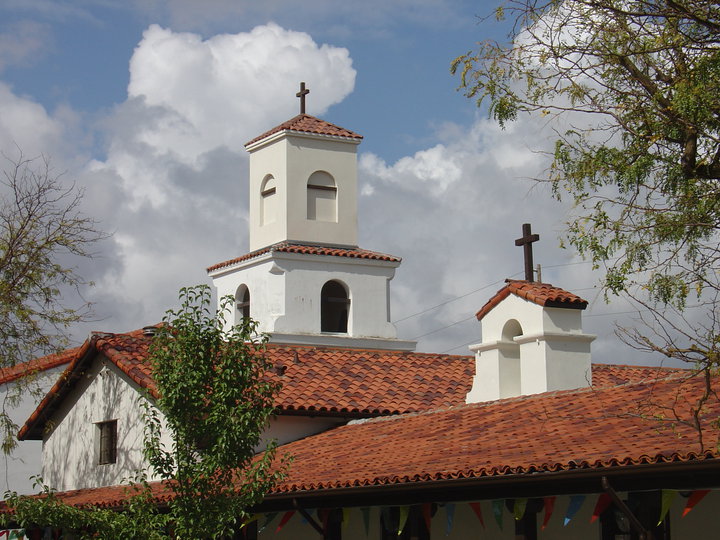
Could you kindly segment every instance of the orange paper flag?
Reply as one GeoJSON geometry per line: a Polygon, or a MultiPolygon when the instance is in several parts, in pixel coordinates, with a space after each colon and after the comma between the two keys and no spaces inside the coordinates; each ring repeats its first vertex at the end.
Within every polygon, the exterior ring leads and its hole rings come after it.
{"type": "Polygon", "coordinates": [[[432,515],[431,517],[432,503],[426,503],[422,505],[422,511],[428,533],[431,529],[431,521],[432,515]]]}
{"type": "Polygon", "coordinates": [[[709,490],[694,490],[691,494],[685,507],[681,516],[684,517],[694,508],[694,506],[698,503],[711,491],[709,490]]]}

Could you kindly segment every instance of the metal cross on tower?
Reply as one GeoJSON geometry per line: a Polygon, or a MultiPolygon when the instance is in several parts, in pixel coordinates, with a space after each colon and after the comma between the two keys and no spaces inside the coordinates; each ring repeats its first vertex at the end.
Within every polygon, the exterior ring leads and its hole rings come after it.
{"type": "Polygon", "coordinates": [[[515,241],[515,246],[523,246],[524,250],[525,280],[530,282],[534,282],[533,265],[533,260],[532,243],[533,243],[539,240],[539,235],[531,233],[531,224],[522,224],[522,232],[523,236],[515,241]]]}
{"type": "Polygon", "coordinates": [[[310,93],[309,89],[306,89],[305,82],[300,82],[300,91],[296,95],[296,97],[300,98],[300,114],[306,114],[306,101],[305,96],[310,93]]]}

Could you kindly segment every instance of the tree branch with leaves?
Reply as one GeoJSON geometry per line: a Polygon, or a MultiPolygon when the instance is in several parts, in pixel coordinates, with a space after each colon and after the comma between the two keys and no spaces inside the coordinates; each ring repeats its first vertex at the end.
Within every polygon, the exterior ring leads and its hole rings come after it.
{"type": "MultiPolygon", "coordinates": [[[[499,18],[512,18],[514,22],[506,44],[488,41],[452,62],[452,71],[460,75],[461,88],[480,105],[487,105],[489,113],[502,127],[524,115],[541,115],[556,127],[548,169],[537,179],[550,183],[557,198],[575,203],[564,240],[605,270],[603,285],[608,293],[646,295],[655,310],[701,305],[716,314],[717,303],[705,302],[720,290],[720,105],[720,4],[707,0],[511,0],[496,11],[499,18]]],[[[716,350],[716,337],[696,344],[698,350],[716,350]]],[[[663,354],[681,359],[672,348],[663,348],[663,354]]],[[[714,351],[701,360],[713,362],[714,351]]]]}
{"type": "MultiPolygon", "coordinates": [[[[56,175],[47,157],[27,158],[19,150],[16,159],[3,155],[5,162],[0,187],[0,368],[10,367],[43,355],[57,352],[68,346],[68,331],[73,324],[90,319],[90,304],[82,299],[82,289],[90,284],[78,273],[75,265],[79,260],[92,258],[94,244],[107,236],[99,230],[96,221],[81,212],[83,192],[71,183],[63,182],[62,175],[56,175]]],[[[3,440],[2,448],[8,454],[16,445],[15,435],[17,428],[4,405],[16,402],[20,393],[36,390],[31,377],[19,381],[18,385],[9,389],[0,414],[3,440]]]]}
{"type": "Polygon", "coordinates": [[[556,198],[574,203],[563,240],[605,272],[601,282],[607,294],[623,295],[638,307],[640,319],[634,328],[618,328],[617,335],[636,350],[654,353],[691,365],[690,375],[704,378],[705,391],[698,401],[673,408],[672,417],[695,427],[703,448],[701,416],[708,402],[720,399],[711,383],[720,366],[720,92],[720,5],[710,0],[508,0],[496,11],[497,18],[514,20],[507,43],[482,42],[477,49],[455,59],[450,70],[460,75],[461,88],[480,105],[488,105],[489,115],[503,127],[525,115],[541,116],[553,129],[554,144],[548,153],[549,167],[536,179],[550,184],[556,198]]]}
{"type": "Polygon", "coordinates": [[[268,336],[256,334],[257,323],[248,317],[228,331],[223,330],[226,316],[232,313],[235,303],[232,297],[223,298],[218,313],[211,313],[211,291],[207,285],[181,289],[182,308],[169,311],[150,348],[150,361],[160,397],[154,405],[147,407],[147,421],[145,455],[152,469],[176,494],[169,503],[170,520],[178,537],[217,537],[228,535],[248,518],[247,510],[261,499],[283,475],[288,460],[284,457],[275,464],[276,442],[262,439],[275,410],[274,399],[281,386],[267,375],[272,365],[263,353],[268,336]],[[164,448],[162,435],[167,430],[172,442],[170,448],[164,448]]]}

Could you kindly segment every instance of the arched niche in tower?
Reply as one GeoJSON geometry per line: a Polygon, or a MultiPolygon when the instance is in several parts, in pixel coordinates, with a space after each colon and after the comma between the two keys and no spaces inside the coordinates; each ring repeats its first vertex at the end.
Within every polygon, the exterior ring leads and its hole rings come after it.
{"type": "Polygon", "coordinates": [[[248,287],[244,284],[241,284],[238,288],[235,295],[236,311],[236,324],[240,324],[244,320],[250,318],[250,292],[248,287]]]}
{"type": "Polygon", "coordinates": [[[332,279],[324,284],[321,291],[321,332],[343,333],[347,333],[350,303],[349,293],[345,285],[340,282],[332,279]]]}
{"type": "Polygon", "coordinates": [[[276,221],[279,204],[278,203],[277,184],[275,179],[271,174],[266,175],[261,184],[260,197],[261,197],[260,212],[260,225],[265,225],[276,221]]]}
{"type": "Polygon", "coordinates": [[[504,324],[501,335],[502,346],[500,348],[500,397],[507,397],[520,395],[521,389],[521,382],[520,378],[521,370],[521,354],[520,345],[513,339],[519,336],[523,335],[523,330],[519,322],[514,319],[510,319],[504,324]]]}
{"type": "Polygon", "coordinates": [[[330,222],[337,222],[337,187],[333,176],[324,171],[316,171],[310,175],[307,184],[307,220],[330,222]]]}

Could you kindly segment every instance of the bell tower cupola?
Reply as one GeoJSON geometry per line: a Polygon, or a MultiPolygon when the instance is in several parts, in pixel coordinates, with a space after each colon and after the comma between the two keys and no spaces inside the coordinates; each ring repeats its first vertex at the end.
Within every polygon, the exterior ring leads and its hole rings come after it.
{"type": "Polygon", "coordinates": [[[309,91],[303,83],[297,95],[301,100],[301,114],[251,140],[244,146],[250,155],[249,187],[250,191],[249,236],[250,249],[255,250],[283,241],[351,247],[357,247],[357,148],[363,136],[305,113],[305,97],[309,91]]]}

